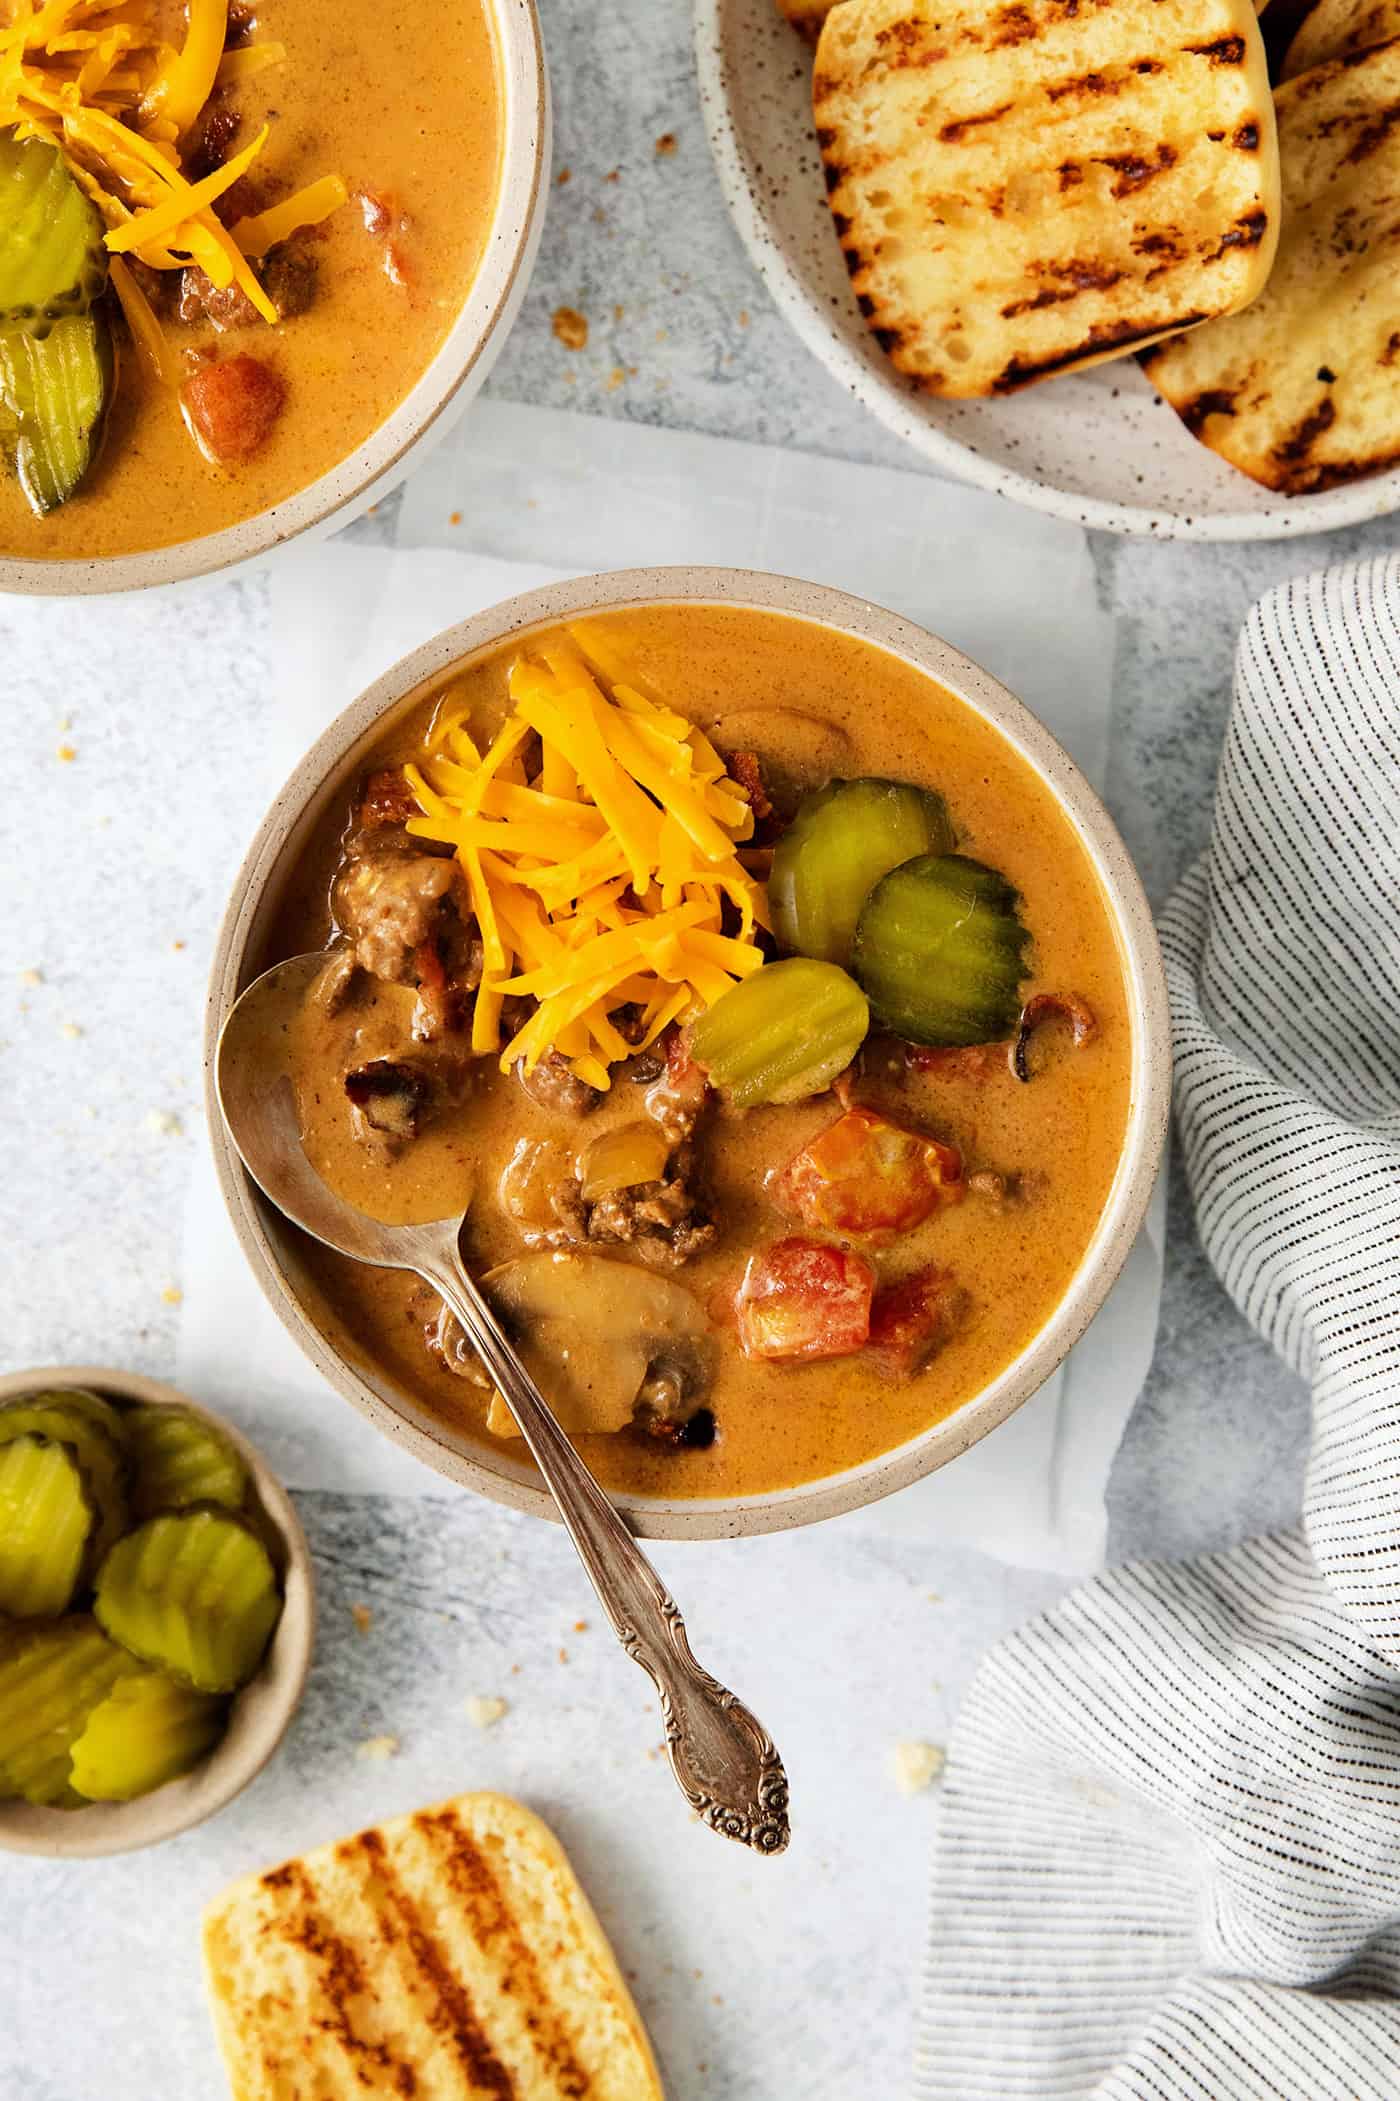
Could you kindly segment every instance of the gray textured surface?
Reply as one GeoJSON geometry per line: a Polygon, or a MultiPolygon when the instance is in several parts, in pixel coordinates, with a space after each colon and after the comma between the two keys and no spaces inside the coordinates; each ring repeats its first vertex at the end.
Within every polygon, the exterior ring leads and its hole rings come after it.
{"type": "MultiPolygon", "coordinates": [[[[786,1862],[757,1868],[687,1828],[646,1748],[639,1684],[596,1631],[572,1643],[566,1629],[587,1610],[558,1538],[484,1507],[305,1498],[320,1569],[327,1620],[311,1693],[284,1756],[217,1824],[154,1855],[92,1867],[6,1866],[0,2093],[24,2101],[144,2101],[156,2093],[214,2101],[220,2092],[199,2003],[192,1935],[196,1905],[229,1875],[295,1844],[464,1783],[514,1785],[560,1821],[620,1942],[664,2051],[674,2101],[857,2100],[904,2090],[931,1804],[894,1797],[885,1764],[896,1735],[940,1736],[980,1647],[1049,1595],[1049,1584],[917,1548],[878,1548],[833,1529],[711,1556],[674,1549],[665,1563],[714,1649],[781,1736],[801,1787],[799,1848],[786,1862]],[[478,1739],[461,1719],[465,1695],[495,1690],[513,1701],[499,1734],[478,1739]],[[384,1767],[356,1761],[355,1742],[384,1729],[402,1737],[402,1756],[384,1767]],[[795,1597],[804,1608],[797,1635],[747,1601],[795,1597]],[[352,1632],[350,1603],[375,1607],[370,1636],[352,1632]]],[[[183,1187],[193,1143],[204,960],[237,856],[266,798],[265,585],[253,576],[168,604],[32,613],[0,605],[9,768],[0,945],[1,1217],[0,1358],[5,1367],[93,1358],[170,1371],[183,1187]]],[[[558,168],[565,167],[525,315],[492,381],[497,395],[908,464],[795,346],[765,301],[722,214],[694,103],[686,0],[542,0],[557,92],[558,168]],[[561,303],[590,314],[590,348],[566,352],[549,323],[561,303]]],[[[1112,1480],[1113,1552],[1185,1552],[1292,1515],[1307,1431],[1305,1401],[1228,1305],[1200,1257],[1178,1178],[1159,1351],[1112,1480]]],[[[1112,802],[1159,898],[1205,838],[1237,622],[1259,590],[1326,557],[1394,544],[1393,527],[1319,545],[1208,551],[1109,542],[1095,548],[1105,600],[1124,616],[1112,802]]]]}

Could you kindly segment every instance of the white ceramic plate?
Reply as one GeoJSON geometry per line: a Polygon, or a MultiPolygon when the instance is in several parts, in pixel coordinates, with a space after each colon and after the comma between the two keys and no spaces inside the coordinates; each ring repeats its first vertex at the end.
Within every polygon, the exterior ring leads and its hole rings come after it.
{"type": "Polygon", "coordinates": [[[778,17],[772,0],[694,0],[697,61],[705,121],[728,208],[761,276],[798,335],[834,377],[885,424],[943,471],[1046,512],[1096,528],[1176,539],[1223,540],[1274,538],[1326,530],[1385,516],[1400,507],[1400,469],[1319,494],[1285,499],[1259,486],[1193,440],[1130,357],[996,401],[952,402],[919,395],[890,366],[858,312],[832,226],[810,111],[811,53],[800,37],[778,17]]]}

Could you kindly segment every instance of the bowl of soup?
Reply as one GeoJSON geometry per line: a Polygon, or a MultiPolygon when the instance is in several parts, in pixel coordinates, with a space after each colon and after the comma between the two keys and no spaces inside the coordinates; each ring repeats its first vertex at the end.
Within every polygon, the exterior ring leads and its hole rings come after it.
{"type": "Polygon", "coordinates": [[[326,959],[280,1046],[310,1160],[334,1189],[395,1224],[464,1215],[460,1246],[596,1474],[643,1535],[708,1538],[774,1530],[858,1507],[952,1461],[1042,1385],[1100,1306],[1142,1221],[1167,1125],[1171,1060],[1163,974],[1147,902],[1112,821],[1062,748],[1004,687],[946,643],[897,616],[827,588],[746,572],[684,568],[586,578],[514,599],[437,636],[376,683],[320,738],[273,805],[240,872],[216,952],[208,1010],[209,1112],[222,1188],[243,1248],[273,1306],[326,1379],[373,1422],[440,1472],[516,1507],[554,1514],[507,1410],[443,1304],[410,1276],[357,1266],[307,1239],[264,1203],[224,1134],[212,1085],[213,1047],[239,991],[281,958],[321,951],[326,959]]]}
{"type": "Polygon", "coordinates": [[[262,554],[296,534],[339,526],[393,485],[483,383],[523,297],[542,225],[549,153],[549,96],[534,0],[445,0],[427,16],[407,0],[147,0],[87,0],[83,7],[0,12],[0,590],[63,594],[119,590],[196,577],[262,554]]]}

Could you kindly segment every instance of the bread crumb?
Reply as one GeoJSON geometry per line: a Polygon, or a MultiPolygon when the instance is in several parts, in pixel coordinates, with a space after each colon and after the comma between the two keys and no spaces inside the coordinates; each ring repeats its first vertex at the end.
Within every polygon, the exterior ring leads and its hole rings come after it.
{"type": "Polygon", "coordinates": [[[740,309],[738,316],[738,325],[742,328],[747,328],[750,324],[750,315],[748,309],[740,309]]]}
{"type": "Polygon", "coordinates": [[[941,1747],[927,1742],[906,1740],[896,1743],[893,1756],[894,1778],[900,1793],[911,1797],[926,1790],[942,1775],[947,1756],[941,1747]]]}
{"type": "Polygon", "coordinates": [[[552,330],[556,339],[568,349],[574,351],[581,351],[586,348],[589,337],[589,325],[587,317],[577,309],[565,306],[555,309],[552,319],[552,330]]]}
{"type": "Polygon", "coordinates": [[[503,1698],[492,1696],[472,1695],[465,1701],[465,1710],[471,1723],[479,1729],[485,1730],[497,1724],[508,1713],[508,1702],[503,1698]]]}
{"type": "Polygon", "coordinates": [[[570,182],[572,173],[570,166],[563,166],[556,177],[556,185],[560,187],[566,186],[570,182]]]}
{"type": "Polygon", "coordinates": [[[455,510],[449,514],[448,523],[452,526],[458,526],[462,523],[463,513],[459,510],[455,510]]]}
{"type": "Polygon", "coordinates": [[[617,184],[620,180],[620,168],[614,168],[603,178],[605,183],[610,184],[617,184]]]}
{"type": "Polygon", "coordinates": [[[655,152],[658,157],[670,157],[675,155],[677,151],[677,140],[674,133],[666,132],[659,136],[655,142],[655,152]]]}
{"type": "Polygon", "coordinates": [[[394,1734],[383,1734],[360,1741],[356,1747],[356,1757],[367,1762],[385,1762],[398,1754],[401,1741],[394,1734]]]}
{"type": "Polygon", "coordinates": [[[62,1024],[61,1032],[64,1037],[70,1040],[77,1040],[81,1038],[83,1033],[82,1028],[77,1024],[71,1021],[67,1021],[62,1024]]]}
{"type": "Polygon", "coordinates": [[[569,1659],[567,1649],[560,1647],[557,1654],[559,1664],[567,1664],[569,1659]]]}
{"type": "Polygon", "coordinates": [[[607,392],[615,391],[625,384],[626,374],[621,367],[613,367],[607,382],[607,392]]]}
{"type": "Polygon", "coordinates": [[[621,304],[615,303],[613,307],[613,318],[616,323],[621,323],[625,316],[625,307],[621,304]]]}
{"type": "Polygon", "coordinates": [[[20,976],[21,983],[28,987],[38,987],[44,982],[42,972],[36,968],[28,968],[21,971],[20,976]]]}
{"type": "Polygon", "coordinates": [[[168,1136],[178,1136],[183,1134],[183,1127],[179,1116],[170,1111],[150,1110],[145,1119],[145,1126],[157,1135],[168,1136]]]}
{"type": "Polygon", "coordinates": [[[358,1633],[362,1636],[367,1635],[370,1630],[373,1619],[373,1614],[370,1608],[362,1604],[356,1604],[351,1607],[352,1620],[358,1633]]]}
{"type": "Polygon", "coordinates": [[[573,1624],[573,1631],[577,1634],[581,1634],[588,1631],[589,1624],[587,1621],[580,1619],[573,1624]]]}
{"type": "Polygon", "coordinates": [[[162,1292],[162,1299],[166,1304],[175,1305],[182,1303],[183,1293],[180,1288],[173,1286],[167,1286],[162,1292]]]}
{"type": "Polygon", "coordinates": [[[172,949],[177,952],[185,951],[187,945],[186,941],[182,939],[176,939],[172,941],[172,949]]]}
{"type": "Polygon", "coordinates": [[[64,763],[72,763],[77,757],[76,748],[64,742],[57,748],[57,758],[64,763]]]}

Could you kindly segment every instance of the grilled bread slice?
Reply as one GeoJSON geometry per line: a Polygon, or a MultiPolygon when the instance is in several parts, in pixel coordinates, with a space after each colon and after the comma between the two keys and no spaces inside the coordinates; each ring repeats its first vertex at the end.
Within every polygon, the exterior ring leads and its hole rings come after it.
{"type": "Polygon", "coordinates": [[[838,0],[775,0],[779,14],[796,28],[813,44],[817,41],[824,21],[838,0]]]}
{"type": "Polygon", "coordinates": [[[1367,49],[1400,35],[1400,0],[1315,0],[1288,47],[1281,71],[1283,79],[1289,79],[1320,64],[1367,49]]]}
{"type": "Polygon", "coordinates": [[[204,1924],[205,1977],[234,2101],[322,2101],[325,2096],[417,2096],[423,2101],[548,2101],[585,2093],[591,2101],[664,2101],[650,2046],[607,1942],[559,1844],[539,1818],[506,1797],[478,1792],[399,1818],[236,1883],[209,1907],[204,1924]]]}
{"type": "Polygon", "coordinates": [[[1143,360],[1151,379],[1197,437],[1257,481],[1286,494],[1314,493],[1400,461],[1400,282],[1395,263],[1400,224],[1400,46],[1399,39],[1356,56],[1336,60],[1281,85],[1277,97],[1284,190],[1283,227],[1278,258],[1267,289],[1247,313],[1212,323],[1150,353],[1143,360]]]}
{"type": "Polygon", "coordinates": [[[843,0],[827,18],[817,53],[813,107],[834,219],[861,308],[895,365],[927,391],[946,396],[990,396],[1115,355],[1249,302],[1266,282],[1277,236],[1279,172],[1266,60],[1252,0],[956,0],[843,0]]]}

